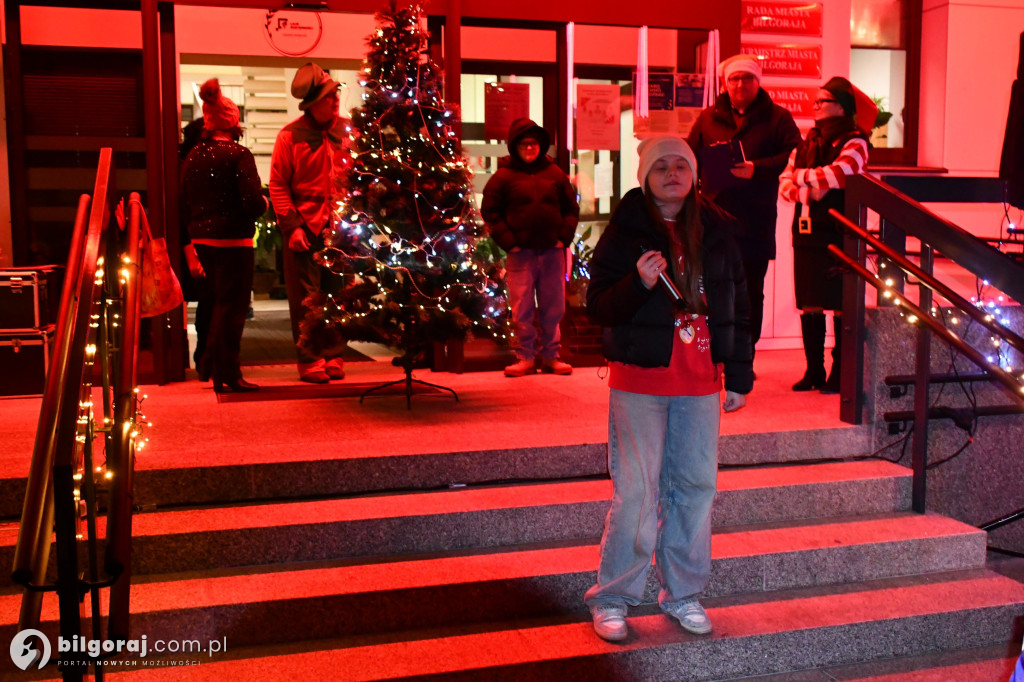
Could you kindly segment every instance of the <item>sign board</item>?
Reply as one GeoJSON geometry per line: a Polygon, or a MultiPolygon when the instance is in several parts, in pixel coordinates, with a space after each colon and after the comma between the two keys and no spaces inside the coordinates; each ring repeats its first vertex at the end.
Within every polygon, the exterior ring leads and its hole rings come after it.
{"type": "Polygon", "coordinates": [[[319,14],[315,12],[286,9],[284,10],[267,10],[265,20],[264,33],[271,46],[281,54],[289,56],[305,56],[314,50],[321,40],[323,28],[319,14]]]}
{"type": "Polygon", "coordinates": [[[822,3],[804,3],[782,2],[770,0],[742,0],[741,33],[811,36],[822,37],[823,16],[822,3]]]}
{"type": "Polygon", "coordinates": [[[797,45],[793,44],[781,45],[750,43],[743,42],[741,48],[742,53],[759,56],[764,76],[810,77],[821,79],[822,49],[820,45],[797,45]]]}
{"type": "Polygon", "coordinates": [[[794,118],[814,118],[813,103],[818,90],[818,86],[763,86],[775,104],[786,108],[794,118]]]}
{"type": "Polygon", "coordinates": [[[529,117],[529,83],[485,83],[484,106],[485,111],[484,132],[485,139],[505,140],[511,123],[517,119],[529,117]]]}
{"type": "Polygon", "coordinates": [[[620,86],[612,84],[578,84],[576,91],[576,148],[580,150],[618,150],[620,146],[620,86]]]}

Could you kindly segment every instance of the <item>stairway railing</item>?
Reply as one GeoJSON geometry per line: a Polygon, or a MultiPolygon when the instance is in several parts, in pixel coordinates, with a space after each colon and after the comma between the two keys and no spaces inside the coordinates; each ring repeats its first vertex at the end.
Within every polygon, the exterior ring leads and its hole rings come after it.
{"type": "MultiPolygon", "coordinates": [[[[131,512],[131,476],[139,401],[134,388],[138,350],[138,307],[139,219],[132,220],[126,243],[115,218],[112,149],[102,148],[92,198],[85,194],[80,199],[57,321],[54,354],[43,395],[15,555],[13,581],[25,587],[18,630],[39,629],[43,592],[56,591],[60,614],[59,635],[66,642],[83,635],[83,596],[90,595],[91,639],[102,640],[100,589],[112,586],[107,640],[127,637],[131,512]],[[98,526],[99,496],[108,484],[107,523],[108,548],[104,574],[100,572],[99,559],[101,532],[98,526]],[[94,460],[95,438],[103,434],[107,466],[97,466],[94,460]],[[56,571],[50,565],[50,549],[55,530],[56,571]],[[99,392],[103,418],[97,420],[94,394],[99,392]],[[88,566],[79,567],[83,555],[88,566]]],[[[100,658],[81,651],[58,652],[64,680],[80,680],[100,658]]],[[[95,677],[102,680],[102,665],[95,665],[95,677]]]]}
{"type": "Polygon", "coordinates": [[[847,230],[843,251],[830,245],[832,254],[848,267],[844,284],[842,397],[841,417],[852,424],[862,422],[865,317],[865,283],[878,288],[881,300],[900,308],[908,322],[917,327],[914,387],[912,462],[913,475],[912,506],[916,512],[925,512],[928,422],[930,415],[928,389],[933,380],[931,373],[931,336],[937,335],[984,371],[975,377],[1001,385],[1020,407],[1024,406],[1024,383],[1002,368],[938,321],[932,307],[932,292],[938,293],[963,315],[983,325],[996,339],[1024,353],[1024,339],[933,277],[933,263],[935,250],[1019,302],[1024,300],[1024,266],[959,227],[929,211],[917,201],[869,175],[849,178],[846,199],[846,215],[830,212],[847,230]],[[879,270],[891,264],[884,277],[866,269],[866,245],[879,253],[879,270]],[[906,236],[916,237],[922,244],[918,266],[905,256],[906,236]],[[917,306],[903,296],[903,274],[914,278],[919,289],[917,306]],[[865,229],[869,208],[881,217],[880,237],[876,238],[865,229]]]}

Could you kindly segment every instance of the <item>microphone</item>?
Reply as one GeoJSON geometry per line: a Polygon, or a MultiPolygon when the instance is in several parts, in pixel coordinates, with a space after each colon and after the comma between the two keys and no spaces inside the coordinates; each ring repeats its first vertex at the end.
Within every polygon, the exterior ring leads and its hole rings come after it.
{"type": "MultiPolygon", "coordinates": [[[[684,300],[671,278],[667,274],[665,270],[658,274],[658,280],[661,285],[666,291],[674,304],[681,306],[684,304],[684,300]]],[[[641,245],[641,254],[650,250],[646,245],[641,245]]]]}

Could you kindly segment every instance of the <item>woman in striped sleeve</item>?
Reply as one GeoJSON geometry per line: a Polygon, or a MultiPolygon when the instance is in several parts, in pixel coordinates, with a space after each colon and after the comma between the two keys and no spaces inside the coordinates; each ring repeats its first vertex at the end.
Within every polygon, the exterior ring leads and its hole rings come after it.
{"type": "Polygon", "coordinates": [[[791,155],[787,166],[780,178],[780,194],[784,199],[797,203],[793,223],[794,269],[796,303],[801,312],[801,327],[807,369],[802,379],[793,386],[794,392],[820,389],[824,393],[838,393],[840,374],[840,316],[842,305],[842,274],[835,259],[828,252],[828,244],[842,245],[842,229],[828,214],[829,209],[843,210],[847,176],[861,173],[868,163],[868,135],[857,124],[858,99],[866,99],[846,78],[833,77],[818,90],[814,104],[815,125],[791,155]],[[835,311],[835,343],[832,366],[827,378],[824,365],[825,310],[835,311]]]}

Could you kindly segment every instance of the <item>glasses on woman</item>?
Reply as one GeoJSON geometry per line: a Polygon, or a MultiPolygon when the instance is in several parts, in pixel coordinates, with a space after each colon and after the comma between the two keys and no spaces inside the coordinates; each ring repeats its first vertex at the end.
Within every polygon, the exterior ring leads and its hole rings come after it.
{"type": "Polygon", "coordinates": [[[838,103],[838,100],[834,99],[819,98],[819,99],[814,100],[813,104],[814,108],[820,108],[828,103],[838,103]]]}

